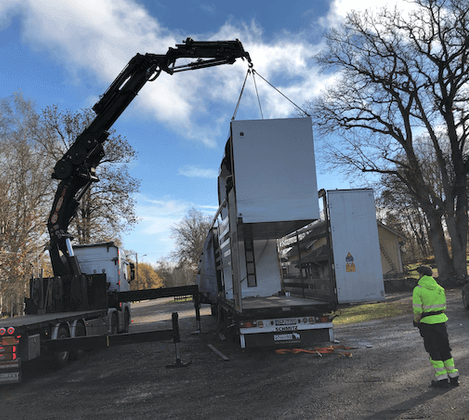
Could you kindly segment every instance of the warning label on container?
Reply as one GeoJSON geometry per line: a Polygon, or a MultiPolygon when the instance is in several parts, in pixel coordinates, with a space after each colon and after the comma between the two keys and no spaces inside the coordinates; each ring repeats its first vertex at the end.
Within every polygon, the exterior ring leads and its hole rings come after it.
{"type": "Polygon", "coordinates": [[[346,272],[355,272],[356,270],[355,264],[354,263],[354,259],[350,252],[349,252],[346,257],[345,259],[346,261],[346,272]]]}

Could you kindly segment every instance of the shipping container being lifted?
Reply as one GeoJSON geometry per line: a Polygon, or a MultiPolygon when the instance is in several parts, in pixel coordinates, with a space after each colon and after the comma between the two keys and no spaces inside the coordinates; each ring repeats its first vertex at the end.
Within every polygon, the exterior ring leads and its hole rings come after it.
{"type": "Polygon", "coordinates": [[[281,265],[277,240],[319,219],[320,211],[317,186],[311,117],[301,118],[265,120],[233,121],[220,168],[218,180],[219,207],[205,243],[199,266],[197,281],[203,302],[211,304],[220,324],[238,338],[241,348],[278,345],[307,344],[333,340],[332,312],[340,302],[359,302],[384,300],[383,274],[375,270],[381,267],[378,239],[368,227],[376,224],[374,201],[370,212],[370,201],[356,202],[354,206],[343,205],[343,218],[351,222],[341,227],[353,227],[353,237],[347,237],[347,231],[342,230],[334,240],[338,250],[348,249],[347,254],[356,256],[355,266],[361,267],[338,287],[335,276],[331,275],[327,282],[327,293],[322,289],[305,296],[287,292],[283,286],[281,265]],[[359,253],[356,247],[363,247],[363,239],[371,248],[376,240],[377,253],[359,253]],[[367,256],[366,266],[373,268],[365,274],[358,259],[363,255],[367,256]]]}

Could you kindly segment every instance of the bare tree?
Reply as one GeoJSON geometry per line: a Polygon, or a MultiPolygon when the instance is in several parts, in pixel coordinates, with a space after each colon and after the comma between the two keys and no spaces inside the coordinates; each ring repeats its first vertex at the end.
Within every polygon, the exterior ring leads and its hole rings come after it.
{"type": "Polygon", "coordinates": [[[27,292],[27,277],[38,270],[42,263],[45,239],[45,222],[47,211],[44,203],[47,196],[48,180],[45,175],[46,166],[32,137],[37,127],[39,118],[34,109],[34,105],[31,101],[25,100],[21,94],[17,94],[0,102],[0,266],[0,292],[4,309],[11,314],[21,312],[23,299],[27,292]]]}
{"type": "Polygon", "coordinates": [[[202,254],[204,242],[210,227],[210,219],[202,214],[202,213],[192,208],[184,218],[177,224],[171,227],[172,236],[176,242],[176,248],[172,255],[173,258],[177,261],[180,266],[187,266],[192,271],[192,275],[195,276],[201,254],[202,254]]]}
{"type": "Polygon", "coordinates": [[[172,273],[174,268],[172,263],[165,258],[161,258],[157,263],[157,266],[156,271],[159,277],[162,279],[163,283],[163,287],[170,287],[174,286],[173,281],[173,277],[172,273]]]}
{"type": "MultiPolygon", "coordinates": [[[[129,144],[126,139],[112,132],[105,144],[106,155],[97,170],[100,182],[93,184],[82,199],[75,219],[70,227],[70,231],[79,243],[88,243],[100,241],[119,240],[122,234],[136,224],[138,219],[135,212],[135,193],[139,191],[140,182],[129,174],[128,165],[136,158],[136,152],[129,144]]],[[[61,111],[56,105],[45,109],[41,117],[42,124],[41,131],[37,133],[37,137],[50,161],[55,164],[80,133],[87,127],[94,117],[94,112],[88,109],[75,113],[68,111],[61,111]]]]}
{"type": "Polygon", "coordinates": [[[328,159],[336,165],[364,173],[371,172],[388,175],[401,182],[418,203],[428,221],[430,238],[441,281],[457,277],[460,281],[467,276],[466,255],[468,224],[467,205],[469,161],[467,153],[469,77],[469,5],[466,0],[415,0],[413,12],[405,15],[397,9],[383,9],[375,14],[369,11],[362,14],[351,12],[342,27],[327,34],[328,48],[316,58],[324,69],[340,70],[340,76],[334,85],[318,100],[310,104],[310,112],[316,117],[316,126],[323,135],[337,133],[341,137],[328,149],[328,159]],[[422,137],[428,139],[432,147],[432,171],[427,170],[429,162],[421,157],[415,149],[422,137]],[[427,179],[428,173],[438,174],[441,190],[436,192],[434,179],[427,179]],[[445,236],[445,222],[451,241],[452,256],[450,255],[445,236]]]}
{"type": "Polygon", "coordinates": [[[410,196],[401,182],[391,177],[383,177],[382,182],[382,190],[377,198],[378,205],[382,210],[382,221],[386,226],[390,227],[400,233],[406,238],[405,244],[401,249],[403,252],[403,257],[406,262],[416,262],[425,260],[431,257],[431,249],[428,237],[429,226],[425,215],[420,208],[414,197],[410,196]]]}

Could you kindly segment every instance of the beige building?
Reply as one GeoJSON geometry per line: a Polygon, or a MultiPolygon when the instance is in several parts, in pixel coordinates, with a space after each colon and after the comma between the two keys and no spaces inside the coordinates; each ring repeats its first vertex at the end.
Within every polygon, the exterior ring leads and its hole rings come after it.
{"type": "Polygon", "coordinates": [[[400,249],[400,245],[405,239],[403,236],[378,221],[378,231],[381,254],[382,267],[384,280],[400,279],[403,278],[404,268],[400,249]]]}

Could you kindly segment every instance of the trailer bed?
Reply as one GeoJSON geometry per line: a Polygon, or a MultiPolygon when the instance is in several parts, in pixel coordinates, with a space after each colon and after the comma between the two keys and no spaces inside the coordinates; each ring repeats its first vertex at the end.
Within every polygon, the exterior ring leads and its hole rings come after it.
{"type": "MultiPolygon", "coordinates": [[[[242,312],[241,317],[247,317],[258,316],[262,314],[268,316],[301,316],[306,313],[310,314],[315,312],[323,314],[335,310],[336,306],[335,302],[317,299],[298,297],[300,296],[283,296],[255,297],[242,298],[242,312]]],[[[225,303],[233,309],[234,302],[230,300],[225,300],[225,303]]]]}
{"type": "Polygon", "coordinates": [[[72,321],[78,318],[89,319],[104,317],[107,315],[107,309],[101,309],[99,310],[69,312],[65,312],[41,314],[37,314],[20,316],[0,319],[0,328],[3,327],[7,328],[12,326],[23,331],[27,331],[32,330],[46,326],[52,322],[63,321],[72,321]]]}

